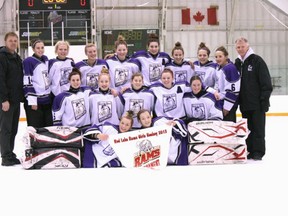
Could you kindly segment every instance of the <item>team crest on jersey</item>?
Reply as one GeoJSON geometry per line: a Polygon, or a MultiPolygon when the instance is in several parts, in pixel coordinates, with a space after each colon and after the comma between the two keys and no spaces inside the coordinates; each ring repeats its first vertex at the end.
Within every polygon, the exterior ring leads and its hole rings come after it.
{"type": "Polygon", "coordinates": [[[191,112],[193,117],[199,119],[206,119],[205,116],[205,109],[204,104],[200,103],[201,104],[192,104],[191,107],[191,112]]]}
{"type": "Polygon", "coordinates": [[[199,76],[202,81],[203,81],[205,77],[205,73],[204,69],[200,68],[199,67],[196,71],[195,69],[195,75],[199,76]]]}
{"type": "Polygon", "coordinates": [[[161,73],[162,65],[160,64],[150,64],[149,67],[149,76],[150,82],[158,81],[161,77],[161,73]]]}
{"type": "Polygon", "coordinates": [[[43,77],[45,88],[46,91],[49,87],[50,85],[50,80],[48,75],[48,71],[47,70],[45,70],[43,71],[42,72],[43,77]]]}
{"type": "Polygon", "coordinates": [[[60,86],[65,85],[69,83],[69,75],[71,72],[71,67],[64,67],[60,69],[61,78],[60,79],[60,86]]]}
{"type": "Polygon", "coordinates": [[[87,83],[86,85],[94,89],[97,88],[98,88],[98,80],[99,74],[92,73],[88,73],[86,77],[86,83],[87,83]]]}
{"type": "Polygon", "coordinates": [[[125,84],[128,80],[128,76],[129,72],[128,69],[124,68],[117,68],[115,71],[115,86],[117,87],[125,84]]]}
{"type": "Polygon", "coordinates": [[[175,79],[176,83],[178,81],[186,81],[187,79],[187,71],[183,70],[181,71],[175,71],[175,79]]]}
{"type": "Polygon", "coordinates": [[[81,99],[74,100],[70,103],[72,103],[72,107],[74,112],[74,116],[76,120],[80,119],[81,117],[85,115],[87,111],[86,108],[84,98],[79,98],[81,99]]]}
{"type": "Polygon", "coordinates": [[[137,143],[137,148],[138,146],[139,150],[135,155],[134,160],[134,166],[137,167],[150,167],[159,166],[160,164],[160,146],[153,146],[150,140],[146,139],[137,143]]]}
{"type": "Polygon", "coordinates": [[[166,112],[170,111],[176,108],[177,106],[177,101],[176,94],[164,94],[163,97],[163,111],[166,112]]]}
{"type": "Polygon", "coordinates": [[[98,116],[99,122],[101,122],[108,119],[112,117],[112,102],[110,101],[100,101],[102,102],[98,102],[98,116]]]}
{"type": "Polygon", "coordinates": [[[115,152],[113,148],[109,145],[103,149],[103,154],[107,156],[112,156],[115,152]]]}
{"type": "Polygon", "coordinates": [[[144,106],[144,100],[142,99],[130,99],[129,104],[129,109],[133,111],[133,117],[136,117],[138,113],[144,106]]]}

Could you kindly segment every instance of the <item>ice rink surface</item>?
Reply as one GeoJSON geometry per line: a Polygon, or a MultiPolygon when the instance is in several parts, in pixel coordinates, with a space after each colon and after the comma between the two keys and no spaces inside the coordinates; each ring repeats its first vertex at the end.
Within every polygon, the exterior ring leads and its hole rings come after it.
{"type": "MultiPolygon", "coordinates": [[[[161,170],[116,168],[106,169],[85,169],[37,170],[24,170],[21,165],[10,167],[0,166],[0,195],[1,199],[0,206],[0,212],[2,216],[11,215],[38,216],[81,215],[108,216],[112,215],[125,216],[135,215],[140,216],[172,215],[222,216],[231,215],[236,216],[240,215],[255,216],[268,215],[283,216],[288,215],[288,174],[287,170],[288,160],[288,142],[286,138],[288,131],[288,117],[267,117],[266,130],[266,154],[262,161],[252,161],[248,160],[246,164],[220,165],[200,165],[180,167],[167,167],[161,170]]],[[[24,153],[21,139],[25,131],[26,122],[20,122],[15,150],[18,156],[24,153]]]]}

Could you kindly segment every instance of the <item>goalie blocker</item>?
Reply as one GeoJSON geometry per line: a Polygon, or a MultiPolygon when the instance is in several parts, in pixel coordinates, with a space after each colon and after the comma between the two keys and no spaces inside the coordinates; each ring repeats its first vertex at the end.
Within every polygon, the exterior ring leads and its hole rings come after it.
{"type": "Polygon", "coordinates": [[[83,145],[82,133],[79,129],[75,127],[63,126],[53,126],[41,128],[35,128],[28,125],[24,139],[25,147],[24,154],[20,160],[24,169],[52,169],[75,168],[81,168],[81,153],[83,145]]]}
{"type": "Polygon", "coordinates": [[[189,135],[188,140],[188,159],[189,165],[204,164],[226,164],[245,163],[247,160],[247,150],[245,141],[249,133],[246,119],[242,119],[237,123],[226,121],[200,121],[190,122],[188,125],[188,131],[189,135]]]}

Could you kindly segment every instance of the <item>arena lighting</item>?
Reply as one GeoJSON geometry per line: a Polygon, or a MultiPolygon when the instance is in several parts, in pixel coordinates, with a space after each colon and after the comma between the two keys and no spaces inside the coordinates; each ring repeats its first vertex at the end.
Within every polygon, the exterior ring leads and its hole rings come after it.
{"type": "Polygon", "coordinates": [[[147,5],[151,2],[148,1],[148,2],[141,4],[135,6],[137,7],[142,7],[147,5]]]}

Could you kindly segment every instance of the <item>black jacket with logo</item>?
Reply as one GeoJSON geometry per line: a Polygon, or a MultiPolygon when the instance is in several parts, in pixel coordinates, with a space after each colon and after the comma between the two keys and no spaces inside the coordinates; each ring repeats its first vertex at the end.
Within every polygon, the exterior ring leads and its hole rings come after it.
{"type": "Polygon", "coordinates": [[[243,63],[238,57],[235,61],[235,65],[241,74],[241,85],[240,89],[239,100],[240,109],[243,113],[243,111],[256,110],[260,109],[263,111],[268,112],[270,104],[269,100],[273,89],[270,74],[267,66],[264,60],[259,56],[255,54],[251,54],[243,63]]]}

